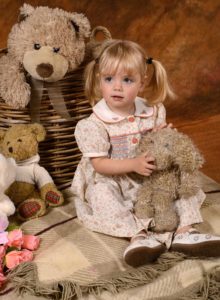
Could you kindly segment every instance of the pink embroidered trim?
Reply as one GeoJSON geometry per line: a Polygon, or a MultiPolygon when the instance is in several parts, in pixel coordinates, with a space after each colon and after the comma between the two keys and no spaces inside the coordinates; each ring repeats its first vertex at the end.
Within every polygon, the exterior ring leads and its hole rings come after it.
{"type": "Polygon", "coordinates": [[[141,134],[152,130],[154,128],[152,127],[153,128],[146,129],[139,131],[126,134],[111,136],[109,137],[111,138],[115,138],[116,140],[116,138],[120,139],[120,137],[133,135],[141,133],[141,134]]]}

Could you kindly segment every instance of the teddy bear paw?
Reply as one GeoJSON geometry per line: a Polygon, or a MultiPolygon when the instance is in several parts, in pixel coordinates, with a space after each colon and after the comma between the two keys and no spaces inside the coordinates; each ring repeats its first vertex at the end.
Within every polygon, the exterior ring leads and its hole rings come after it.
{"type": "Polygon", "coordinates": [[[45,196],[45,199],[49,206],[59,206],[63,204],[64,200],[63,196],[59,191],[55,190],[51,190],[47,192],[45,196]]]}
{"type": "Polygon", "coordinates": [[[163,213],[162,215],[154,217],[155,225],[152,229],[153,231],[161,233],[166,232],[170,232],[175,231],[178,225],[178,218],[176,214],[175,213],[171,213],[169,214],[163,213]]]}
{"type": "Polygon", "coordinates": [[[41,216],[45,214],[46,212],[46,205],[44,201],[40,199],[32,198],[30,199],[28,199],[19,204],[18,208],[17,206],[17,210],[18,218],[23,221],[24,221],[36,218],[41,216]]]}

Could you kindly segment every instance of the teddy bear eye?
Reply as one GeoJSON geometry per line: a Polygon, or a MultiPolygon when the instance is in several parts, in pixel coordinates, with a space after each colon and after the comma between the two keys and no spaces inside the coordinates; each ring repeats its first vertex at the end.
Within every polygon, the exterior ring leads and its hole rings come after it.
{"type": "Polygon", "coordinates": [[[54,47],[53,50],[54,53],[58,53],[60,49],[58,46],[58,48],[54,47]]]}
{"type": "Polygon", "coordinates": [[[164,145],[167,149],[169,146],[169,144],[167,143],[164,145]]]}
{"type": "Polygon", "coordinates": [[[19,142],[22,142],[22,140],[20,139],[16,140],[19,142]]]}
{"type": "Polygon", "coordinates": [[[34,49],[37,50],[38,50],[42,47],[41,46],[39,43],[35,43],[34,45],[34,49]]]}

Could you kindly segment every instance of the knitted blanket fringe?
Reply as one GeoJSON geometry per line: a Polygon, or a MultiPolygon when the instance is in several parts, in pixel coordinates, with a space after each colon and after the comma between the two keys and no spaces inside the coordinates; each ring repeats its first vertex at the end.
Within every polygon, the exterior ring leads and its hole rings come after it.
{"type": "Polygon", "coordinates": [[[91,294],[100,295],[102,291],[108,291],[114,294],[126,289],[139,286],[153,281],[163,272],[169,269],[186,258],[185,254],[167,252],[160,257],[157,262],[153,264],[123,272],[118,272],[117,274],[104,279],[101,278],[98,280],[85,286],[80,285],[70,280],[66,280],[50,284],[43,284],[38,280],[37,271],[35,263],[23,263],[10,272],[8,278],[13,284],[13,285],[21,294],[27,291],[33,295],[42,296],[58,300],[74,299],[74,296],[81,297],[85,294],[91,294]]]}
{"type": "Polygon", "coordinates": [[[184,289],[174,295],[168,297],[156,298],[158,300],[211,300],[219,300],[220,298],[220,267],[218,266],[219,267],[214,267],[207,272],[203,274],[203,278],[199,281],[184,289]]]}
{"type": "MultiPolygon", "coordinates": [[[[114,294],[124,290],[153,282],[157,278],[164,272],[176,265],[179,262],[183,261],[186,257],[184,254],[167,252],[160,257],[156,263],[124,272],[120,272],[116,275],[103,279],[98,280],[85,286],[79,284],[70,280],[66,280],[49,284],[41,283],[38,279],[36,265],[33,263],[25,263],[21,264],[16,268],[10,272],[8,277],[17,291],[21,294],[28,292],[29,293],[36,296],[43,296],[46,298],[57,300],[67,300],[79,298],[86,294],[93,294],[100,297],[102,291],[108,291],[114,294]]],[[[210,299],[215,300],[219,299],[220,293],[220,268],[214,267],[208,273],[204,272],[202,280],[182,290],[178,294],[167,297],[155,298],[159,300],[167,300],[210,299]]]]}

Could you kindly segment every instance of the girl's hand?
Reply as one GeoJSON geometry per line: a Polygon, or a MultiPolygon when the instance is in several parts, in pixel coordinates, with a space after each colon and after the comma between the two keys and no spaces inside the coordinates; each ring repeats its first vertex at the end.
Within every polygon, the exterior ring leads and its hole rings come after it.
{"type": "Polygon", "coordinates": [[[146,176],[150,176],[152,172],[156,169],[156,166],[152,163],[154,162],[154,158],[147,153],[145,153],[135,158],[134,159],[134,172],[135,172],[141,175],[146,176]]]}
{"type": "Polygon", "coordinates": [[[160,124],[160,125],[153,128],[152,131],[152,132],[156,132],[164,128],[172,128],[173,126],[173,124],[172,123],[166,124],[168,123],[164,123],[160,124]]]}

